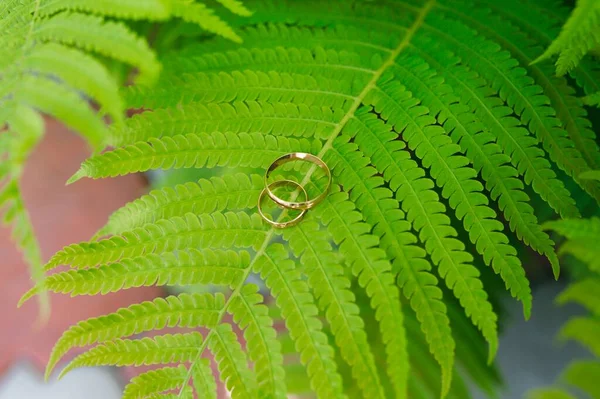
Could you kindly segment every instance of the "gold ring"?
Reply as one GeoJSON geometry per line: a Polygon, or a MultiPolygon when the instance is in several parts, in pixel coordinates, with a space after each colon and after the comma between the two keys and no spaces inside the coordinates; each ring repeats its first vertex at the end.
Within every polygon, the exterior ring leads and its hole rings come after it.
{"type": "MultiPolygon", "coordinates": [[[[264,188],[260,194],[258,200],[257,208],[260,215],[265,221],[276,228],[284,229],[284,228],[293,226],[299,222],[303,217],[306,212],[306,209],[302,210],[299,215],[289,221],[285,222],[277,222],[270,219],[263,213],[261,203],[265,195],[270,188],[275,188],[287,184],[291,184],[301,189],[306,199],[309,196],[303,186],[296,182],[291,180],[280,180],[272,183],[264,188]]],[[[281,205],[277,204],[279,207],[283,208],[281,205]]]]}
{"type": "Polygon", "coordinates": [[[318,157],[308,153],[296,152],[292,153],[286,154],[278,158],[270,165],[265,174],[265,189],[271,199],[280,206],[285,208],[299,210],[304,210],[311,209],[322,201],[327,195],[331,185],[332,179],[331,172],[326,164],[318,157]],[[309,201],[307,196],[305,201],[302,202],[286,201],[280,198],[273,193],[268,183],[268,179],[270,175],[275,169],[284,164],[296,160],[306,161],[314,164],[324,170],[327,176],[328,180],[326,188],[318,196],[309,201]]]}

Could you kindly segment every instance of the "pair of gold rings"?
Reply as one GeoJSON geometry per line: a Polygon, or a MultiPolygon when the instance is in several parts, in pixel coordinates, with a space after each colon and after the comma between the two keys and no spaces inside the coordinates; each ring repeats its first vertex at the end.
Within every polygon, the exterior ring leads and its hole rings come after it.
{"type": "Polygon", "coordinates": [[[327,195],[330,188],[332,179],[330,170],[326,164],[318,157],[309,153],[297,152],[293,152],[282,156],[276,159],[268,168],[264,176],[265,186],[258,198],[258,212],[265,221],[276,228],[284,228],[292,226],[301,221],[308,209],[312,208],[319,204],[327,195]],[[327,178],[327,184],[324,190],[314,198],[310,199],[306,190],[301,184],[291,180],[286,179],[268,183],[268,179],[275,170],[282,165],[294,161],[302,161],[311,163],[323,170],[327,178]],[[302,211],[297,216],[290,220],[285,222],[279,222],[271,219],[263,213],[261,203],[267,194],[281,209],[298,210],[302,211]],[[290,185],[300,189],[301,193],[304,197],[304,201],[298,201],[292,200],[288,201],[281,198],[274,193],[274,189],[286,185],[290,185]]]}

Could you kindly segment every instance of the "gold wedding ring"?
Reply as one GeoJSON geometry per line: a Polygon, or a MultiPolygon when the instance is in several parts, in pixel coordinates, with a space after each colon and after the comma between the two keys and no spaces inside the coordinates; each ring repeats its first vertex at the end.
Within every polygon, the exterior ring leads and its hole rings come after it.
{"type": "MultiPolygon", "coordinates": [[[[308,153],[298,152],[294,152],[282,156],[278,158],[270,165],[265,174],[264,180],[266,192],[273,201],[284,208],[304,211],[312,208],[319,204],[327,195],[331,185],[332,179],[331,172],[327,165],[318,157],[308,153]],[[300,202],[292,201],[287,201],[277,196],[271,189],[268,180],[272,172],[280,166],[296,160],[312,163],[322,169],[326,174],[328,180],[325,188],[319,195],[312,199],[309,199],[307,194],[305,201],[300,202]]],[[[300,184],[296,183],[297,184],[304,189],[300,184]]]]}
{"type": "MultiPolygon", "coordinates": [[[[266,194],[270,189],[274,189],[280,186],[287,185],[292,185],[296,187],[301,189],[304,194],[304,198],[308,200],[308,195],[306,191],[302,185],[294,181],[290,180],[278,180],[265,187],[259,195],[257,208],[259,213],[264,220],[268,223],[276,228],[280,228],[281,229],[292,226],[298,223],[303,217],[306,212],[306,209],[302,210],[296,217],[286,222],[278,222],[268,218],[263,212],[261,203],[266,194]]],[[[279,207],[284,208],[284,207],[278,204],[279,207]]]]}

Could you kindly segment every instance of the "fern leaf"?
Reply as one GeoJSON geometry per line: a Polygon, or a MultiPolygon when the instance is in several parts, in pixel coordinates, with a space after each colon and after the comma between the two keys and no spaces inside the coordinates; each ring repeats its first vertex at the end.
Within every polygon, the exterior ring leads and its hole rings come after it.
{"type": "Polygon", "coordinates": [[[148,223],[155,223],[159,220],[185,216],[189,212],[197,214],[247,209],[255,207],[257,202],[259,193],[264,187],[263,177],[255,174],[248,176],[239,172],[239,174],[228,174],[221,177],[212,177],[208,180],[203,178],[194,183],[190,182],[173,187],[166,187],[158,190],[154,190],[114,212],[107,223],[95,236],[119,234],[142,226],[148,223]]]}
{"type": "MultiPolygon", "coordinates": [[[[540,86],[549,100],[549,104],[556,110],[556,116],[564,127],[576,148],[581,154],[589,166],[595,167],[600,164],[599,152],[587,113],[583,108],[579,99],[575,97],[575,92],[564,77],[556,76],[554,70],[547,64],[537,65],[531,65],[532,60],[538,56],[541,50],[537,45],[549,40],[548,33],[555,30],[556,22],[547,22],[544,17],[538,18],[523,20],[522,15],[531,14],[531,9],[524,2],[510,0],[506,3],[506,7],[479,5],[459,0],[455,8],[468,7],[470,15],[458,14],[454,13],[476,29],[483,32],[491,39],[501,43],[518,61],[527,66],[528,71],[540,86]],[[486,21],[485,25],[478,21],[486,21]]],[[[596,85],[590,82],[589,71],[580,71],[579,78],[585,76],[585,86],[596,85]]],[[[593,186],[587,185],[587,189],[594,190],[593,186]]]]}
{"type": "Polygon", "coordinates": [[[595,240],[600,239],[600,217],[592,217],[585,219],[569,219],[550,221],[543,224],[543,229],[554,231],[566,237],[570,240],[586,239],[595,240]]]}
{"type": "MultiPolygon", "coordinates": [[[[319,207],[318,217],[324,222],[336,243],[345,254],[354,275],[358,278],[358,282],[371,298],[371,305],[376,311],[376,318],[379,322],[382,336],[388,352],[388,363],[394,363],[398,355],[402,355],[402,336],[396,333],[403,330],[403,317],[399,302],[399,291],[394,285],[391,265],[385,259],[385,251],[377,249],[378,237],[365,233],[371,230],[369,225],[361,221],[361,217],[346,195],[334,187],[326,202],[319,207]]],[[[423,306],[415,305],[428,320],[423,320],[423,327],[430,340],[430,344],[443,370],[443,381],[442,396],[446,395],[450,382],[450,374],[453,363],[453,350],[454,342],[451,335],[443,304],[438,309],[441,316],[437,317],[427,306],[432,304],[425,302],[423,306]]],[[[393,380],[399,370],[397,364],[389,364],[388,372],[393,380]]],[[[421,298],[419,294],[414,294],[414,301],[421,298]]]]}
{"type": "Polygon", "coordinates": [[[124,111],[123,103],[119,95],[117,83],[104,66],[93,58],[79,51],[54,43],[47,43],[35,47],[25,59],[24,66],[36,72],[57,77],[72,87],[89,95],[97,101],[112,118],[114,122],[118,124],[122,123],[124,111]]]}
{"type": "Polygon", "coordinates": [[[320,45],[313,49],[297,48],[297,43],[289,48],[266,49],[256,48],[243,48],[236,51],[221,51],[203,55],[194,54],[187,57],[181,57],[165,60],[164,65],[174,73],[210,72],[221,71],[227,72],[246,69],[251,65],[253,70],[270,71],[276,69],[282,72],[315,75],[319,75],[329,78],[341,77],[346,78],[352,78],[356,73],[373,75],[374,71],[370,68],[373,63],[364,60],[357,54],[349,52],[336,52],[335,50],[325,49],[320,45]]]}
{"type": "Polygon", "coordinates": [[[171,390],[181,387],[188,372],[185,366],[181,365],[177,367],[166,367],[159,369],[146,372],[132,379],[130,383],[125,388],[122,399],[138,399],[151,397],[165,391],[171,390]]]}
{"type": "Polygon", "coordinates": [[[285,398],[287,392],[285,384],[285,373],[283,367],[283,358],[280,344],[277,340],[276,332],[272,326],[272,321],[268,314],[268,308],[262,304],[263,298],[258,292],[258,286],[251,284],[246,284],[241,290],[240,294],[233,299],[228,307],[228,312],[232,314],[235,322],[243,331],[250,360],[254,363],[254,370],[256,374],[258,387],[257,395],[261,398],[285,398]]]}
{"type": "MultiPolygon", "coordinates": [[[[446,207],[437,200],[437,195],[431,189],[433,182],[423,178],[424,173],[403,149],[402,142],[395,140],[396,136],[365,109],[357,115],[355,122],[349,125],[355,133],[354,141],[370,158],[372,163],[389,183],[392,190],[396,191],[397,198],[406,212],[406,216],[416,230],[421,232],[422,238],[429,253],[434,254],[433,259],[438,266],[443,259],[439,254],[446,253],[457,259],[460,252],[449,236],[456,235],[455,231],[449,227],[449,221],[441,216],[446,207]],[[435,231],[438,234],[427,234],[435,231]]],[[[405,295],[409,298],[419,320],[423,322],[423,328],[432,351],[445,372],[445,381],[443,385],[447,387],[452,370],[454,345],[444,304],[440,301],[442,294],[436,287],[437,279],[427,271],[432,268],[424,262],[412,262],[405,263],[398,279],[405,288],[405,295]]]]}
{"type": "Polygon", "coordinates": [[[138,334],[142,332],[176,326],[185,327],[215,326],[220,312],[224,306],[225,300],[222,294],[182,294],[178,296],[171,296],[164,299],[160,298],[121,309],[114,313],[96,318],[92,318],[78,323],[65,331],[53,349],[46,370],[46,378],[48,378],[53,369],[63,356],[72,348],[90,345],[99,342],[106,342],[114,339],[138,334]]]}
{"type": "Polygon", "coordinates": [[[579,178],[580,177],[582,179],[589,179],[596,180],[600,181],[600,170],[591,170],[580,174],[579,178]]]}
{"type": "Polygon", "coordinates": [[[600,92],[595,92],[597,93],[590,94],[583,98],[583,102],[585,105],[592,106],[600,107],[600,92]]]}
{"type": "Polygon", "coordinates": [[[281,244],[272,244],[263,255],[255,260],[254,271],[260,273],[282,313],[291,336],[300,355],[301,362],[306,366],[312,389],[320,396],[342,398],[342,380],[337,370],[333,351],[324,333],[322,324],[318,317],[318,310],[307,283],[296,268],[281,244]]]}
{"type": "Polygon", "coordinates": [[[528,393],[527,399],[577,399],[567,392],[557,389],[537,389],[528,393]]]}
{"type": "MultiPolygon", "coordinates": [[[[457,66],[459,59],[452,54],[447,52],[446,56],[437,60],[427,57],[428,61],[435,64],[438,70],[443,70],[444,74],[468,103],[473,103],[472,110],[478,115],[481,120],[486,122],[498,140],[504,152],[510,156],[512,163],[525,178],[526,183],[532,184],[535,191],[559,213],[565,216],[578,216],[579,213],[568,191],[564,188],[564,184],[557,179],[548,162],[544,157],[544,152],[536,147],[536,140],[532,138],[524,128],[519,127],[519,123],[516,119],[509,116],[513,111],[492,95],[496,90],[486,86],[485,81],[476,73],[463,66],[457,66]],[[442,64],[451,66],[451,69],[442,69],[442,64]]],[[[444,55],[444,51],[438,51],[436,55],[444,55]]],[[[434,44],[428,40],[427,45],[434,44]]],[[[421,51],[420,56],[426,57],[421,51]]]]}
{"type": "Polygon", "coordinates": [[[224,214],[220,213],[196,215],[189,213],[183,217],[177,217],[152,224],[126,232],[121,235],[98,241],[71,245],[56,253],[47,264],[45,269],[50,270],[61,264],[69,264],[73,267],[87,267],[152,253],[158,254],[175,250],[193,247],[252,247],[256,249],[260,246],[266,235],[265,228],[262,218],[257,214],[252,214],[228,212],[224,214]]]}
{"type": "Polygon", "coordinates": [[[217,399],[217,386],[212,371],[211,365],[209,359],[198,359],[194,365],[192,370],[193,384],[195,390],[199,398],[213,399],[217,399]]]}
{"type": "Polygon", "coordinates": [[[574,340],[580,343],[593,353],[596,357],[600,357],[600,343],[597,338],[600,333],[600,320],[586,317],[576,317],[570,319],[561,329],[559,335],[561,340],[574,340]]]}
{"type": "MultiPolygon", "coordinates": [[[[302,225],[292,230],[284,232],[284,237],[289,243],[296,256],[300,258],[306,274],[318,300],[317,304],[325,314],[330,324],[338,346],[345,361],[351,365],[353,374],[359,385],[365,397],[385,397],[377,372],[373,355],[369,347],[364,329],[364,323],[358,315],[358,310],[353,293],[349,290],[350,282],[344,274],[343,270],[335,256],[325,234],[319,229],[317,223],[304,220],[302,225]]],[[[403,392],[406,388],[407,375],[408,371],[407,358],[403,331],[395,331],[401,344],[396,347],[390,347],[391,353],[402,357],[394,357],[390,364],[395,381],[393,381],[398,397],[406,396],[403,392]]]]}
{"type": "MultiPolygon", "coordinates": [[[[496,352],[498,342],[496,322],[497,318],[493,311],[481,282],[478,278],[479,272],[468,263],[472,261],[471,255],[462,250],[453,256],[446,255],[446,262],[441,263],[440,275],[445,278],[448,285],[460,300],[467,313],[473,320],[474,324],[480,328],[490,345],[490,358],[496,352]]],[[[364,180],[366,176],[373,176],[377,170],[365,167],[368,163],[367,159],[360,160],[362,155],[348,144],[342,144],[348,138],[341,137],[338,146],[341,156],[347,159],[347,167],[339,178],[345,188],[365,197],[373,190],[364,189],[358,190],[357,188],[364,180]],[[355,176],[349,177],[347,174],[354,165],[362,165],[363,169],[360,173],[354,172],[355,176]]],[[[395,226],[391,227],[392,232],[386,233],[387,239],[383,243],[393,236],[400,236],[399,242],[394,246],[395,256],[402,252],[403,241],[410,243],[414,242],[414,238],[405,237],[406,227],[402,228],[401,223],[395,223],[395,226]],[[392,233],[395,229],[398,233],[392,233]]],[[[401,274],[399,280],[403,286],[416,277],[408,271],[403,275],[402,270],[407,264],[411,264],[415,260],[406,257],[397,269],[401,274]]],[[[398,220],[397,216],[387,215],[380,210],[381,215],[373,219],[375,226],[383,226],[387,224],[386,220],[398,220]]],[[[384,194],[387,189],[379,188],[379,202],[387,197],[392,197],[392,193],[384,194]]],[[[377,201],[373,198],[369,209],[381,209],[377,201]]],[[[417,263],[410,266],[416,270],[428,270],[430,266],[426,268],[417,263]]],[[[389,207],[397,213],[398,206],[393,199],[389,207]]],[[[426,274],[421,276],[423,285],[428,280],[430,284],[434,284],[431,279],[426,279],[426,274]]],[[[369,182],[369,186],[377,187],[376,182],[369,182]]],[[[406,287],[405,294],[410,293],[410,288],[406,287]]],[[[411,253],[411,257],[419,257],[411,253]]],[[[333,161],[334,166],[339,162],[333,161]]],[[[338,164],[338,171],[342,169],[338,164]]],[[[390,198],[386,201],[390,204],[390,198]]],[[[369,218],[367,213],[367,222],[369,218]]]]}
{"type": "Polygon", "coordinates": [[[353,99],[351,95],[352,89],[350,84],[337,80],[300,74],[279,73],[274,71],[257,71],[248,70],[240,71],[213,73],[188,73],[181,76],[170,76],[160,81],[155,87],[133,86],[126,88],[123,94],[128,105],[135,108],[169,108],[179,105],[218,104],[233,101],[243,101],[248,103],[256,101],[272,103],[294,103],[312,107],[330,107],[334,109],[346,109],[353,99]]]}
{"type": "Polygon", "coordinates": [[[169,15],[169,2],[162,0],[148,0],[140,3],[134,0],[128,0],[124,1],[118,0],[102,0],[91,2],[83,0],[41,0],[38,12],[40,16],[49,16],[60,11],[81,11],[120,18],[135,19],[162,20],[166,19],[169,15]]]}
{"type": "Polygon", "coordinates": [[[576,387],[580,390],[588,394],[590,398],[594,398],[600,396],[600,388],[597,383],[598,379],[600,376],[600,361],[596,360],[588,360],[586,361],[577,361],[570,364],[561,377],[568,383],[576,387]]]}
{"type": "Polygon", "coordinates": [[[254,101],[229,104],[193,104],[147,112],[136,115],[126,121],[125,126],[113,133],[111,137],[111,144],[117,146],[136,143],[158,137],[194,134],[199,134],[203,132],[229,132],[237,134],[244,133],[248,134],[259,133],[280,136],[313,137],[321,138],[328,137],[336,123],[332,122],[340,118],[340,112],[325,107],[298,105],[287,103],[278,103],[272,104],[254,101]]]}
{"type": "Polygon", "coordinates": [[[86,50],[90,50],[133,66],[140,70],[139,82],[148,83],[153,82],[157,77],[160,67],[153,53],[146,42],[133,33],[120,22],[105,21],[101,17],[71,12],[63,12],[46,19],[35,27],[33,37],[37,40],[58,42],[76,46],[86,50]]]}
{"type": "MultiPolygon", "coordinates": [[[[478,35],[471,29],[461,23],[437,15],[432,17],[431,21],[434,26],[447,26],[453,35],[437,32],[438,37],[443,38],[443,48],[457,51],[458,55],[472,68],[477,70],[498,89],[500,95],[515,111],[536,135],[551,158],[560,168],[576,179],[579,174],[589,168],[582,155],[575,145],[549,105],[549,100],[543,93],[542,88],[534,84],[534,80],[525,74],[516,61],[512,60],[509,53],[500,51],[500,47],[478,35]],[[488,67],[482,68],[482,63],[488,67]]],[[[600,198],[600,189],[594,185],[578,181],[583,188],[595,198],[600,198]]]]}
{"type": "Polygon", "coordinates": [[[568,20],[565,24],[560,34],[542,55],[537,58],[534,62],[538,62],[549,58],[556,54],[560,54],[556,64],[556,74],[563,75],[575,67],[584,55],[591,49],[600,45],[600,35],[597,30],[600,25],[600,6],[597,1],[591,0],[578,0],[576,6],[568,20]]]}
{"type": "Polygon", "coordinates": [[[164,394],[156,394],[156,393],[149,396],[147,396],[143,399],[194,399],[192,387],[185,387],[181,392],[181,394],[170,393],[164,394]]]}
{"type": "Polygon", "coordinates": [[[220,133],[216,132],[211,134],[198,134],[182,135],[157,139],[151,139],[147,142],[141,142],[95,156],[84,161],[77,173],[69,179],[68,183],[72,183],[84,177],[96,178],[111,177],[145,171],[152,169],[193,168],[224,166],[233,167],[237,166],[248,167],[266,167],[275,158],[293,150],[310,152],[311,144],[308,140],[301,140],[257,134],[246,134],[220,133]]]}
{"type": "Polygon", "coordinates": [[[149,254],[90,269],[78,270],[71,270],[53,274],[45,278],[43,282],[39,284],[24,295],[19,302],[19,307],[31,297],[45,291],[67,294],[71,296],[105,294],[135,287],[150,286],[208,284],[233,287],[242,282],[244,277],[244,270],[250,263],[250,253],[243,251],[239,252],[205,249],[201,251],[191,248],[185,251],[169,252],[162,255],[149,254]]]}
{"type": "Polygon", "coordinates": [[[213,333],[209,339],[209,347],[213,353],[219,368],[220,376],[230,391],[232,398],[252,398],[256,397],[257,388],[256,377],[252,371],[248,368],[248,364],[246,356],[241,347],[234,332],[229,324],[220,324],[211,330],[213,333]]]}
{"type": "Polygon", "coordinates": [[[482,193],[481,183],[474,179],[476,172],[468,166],[468,159],[459,155],[460,149],[448,136],[444,135],[444,130],[434,125],[435,119],[429,115],[425,115],[426,109],[416,105],[410,93],[395,81],[390,81],[381,86],[381,90],[374,92],[368,102],[392,124],[397,131],[403,131],[403,138],[407,141],[409,146],[430,170],[435,181],[442,189],[442,195],[449,200],[451,207],[455,209],[458,220],[462,220],[471,240],[488,265],[491,265],[496,273],[501,275],[512,295],[522,301],[525,317],[529,317],[531,309],[531,292],[520,261],[516,256],[516,250],[508,244],[508,239],[502,232],[503,226],[495,217],[495,212],[487,206],[488,200],[482,193]]]}
{"type": "MultiPolygon", "coordinates": [[[[7,117],[8,130],[0,136],[3,142],[0,146],[0,157],[6,157],[0,171],[0,208],[4,213],[2,222],[13,224],[11,237],[23,252],[23,257],[29,267],[32,278],[35,284],[44,284],[44,278],[43,265],[41,252],[29,214],[26,208],[21,194],[20,181],[23,171],[25,160],[36,147],[42,137],[44,126],[44,121],[39,113],[25,106],[19,106],[12,114],[7,117]]],[[[40,315],[40,320],[45,320],[50,315],[50,302],[46,290],[41,290],[39,295],[40,315]]]]}
{"type": "Polygon", "coordinates": [[[81,133],[89,142],[96,149],[102,145],[108,136],[108,131],[106,126],[102,120],[98,117],[81,96],[59,84],[50,80],[31,76],[26,78],[20,83],[19,88],[15,95],[19,103],[28,105],[52,116],[60,120],[69,127],[81,133]]]}
{"type": "Polygon", "coordinates": [[[586,264],[589,269],[597,273],[600,273],[600,250],[597,246],[597,239],[593,238],[588,238],[575,241],[569,241],[560,246],[559,255],[569,254],[573,256],[586,264]]]}
{"type": "Polygon", "coordinates": [[[241,16],[248,16],[252,15],[252,12],[245,7],[241,1],[237,0],[217,0],[217,2],[231,11],[231,12],[241,16]]]}
{"type": "Polygon", "coordinates": [[[516,118],[511,117],[512,110],[492,94],[496,91],[488,86],[485,80],[475,72],[462,65],[458,65],[460,59],[453,54],[440,48],[431,40],[423,41],[422,46],[434,47],[432,54],[426,54],[420,50],[419,55],[441,72],[448,84],[452,86],[465,102],[496,138],[504,153],[509,156],[512,164],[532,187],[557,213],[564,217],[580,217],[579,212],[569,192],[558,178],[545,157],[544,151],[538,148],[535,140],[519,122],[516,118]]]}
{"type": "Polygon", "coordinates": [[[558,304],[564,304],[570,302],[575,302],[585,307],[596,316],[600,316],[600,295],[597,294],[600,292],[600,279],[591,277],[584,280],[570,283],[568,287],[558,296],[556,300],[558,304]]]}
{"type": "Polygon", "coordinates": [[[398,69],[403,75],[407,75],[412,78],[407,80],[407,88],[428,103],[431,113],[436,114],[438,121],[449,133],[453,141],[461,147],[463,153],[472,160],[474,169],[481,174],[491,195],[492,200],[497,200],[509,223],[511,230],[516,232],[518,238],[549,259],[557,277],[559,270],[558,258],[554,252],[554,243],[545,232],[541,230],[532,208],[529,204],[529,198],[524,191],[516,169],[510,165],[510,158],[502,152],[500,146],[496,144],[492,134],[484,132],[483,124],[471,113],[468,106],[459,104],[459,99],[453,93],[451,88],[442,83],[442,77],[437,75],[421,58],[405,55],[399,60],[398,69]]]}
{"type": "MultiPolygon", "coordinates": [[[[454,256],[447,254],[444,262],[440,264],[440,275],[446,279],[447,284],[454,292],[469,316],[473,319],[474,324],[480,328],[490,345],[490,357],[494,354],[497,348],[496,316],[493,311],[491,305],[487,300],[487,295],[483,289],[482,283],[478,280],[479,272],[469,264],[472,260],[472,256],[460,248],[456,248],[456,243],[449,247],[458,252],[454,256]]],[[[353,176],[354,183],[344,183],[344,175],[339,177],[343,184],[354,192],[356,191],[356,185],[364,179],[363,175],[367,173],[372,176],[377,171],[366,168],[360,175],[353,176]]],[[[348,144],[346,149],[340,145],[341,153],[351,152],[356,158],[348,162],[348,171],[352,165],[367,164],[368,160],[358,161],[361,155],[348,144]]],[[[400,279],[405,284],[411,279],[407,274],[400,279]]],[[[384,225],[385,216],[384,215],[377,224],[384,225]]],[[[404,261],[400,268],[404,267],[408,261],[404,261]]],[[[395,203],[392,209],[399,208],[395,203]]],[[[422,276],[424,285],[426,275],[422,276]]],[[[367,193],[371,190],[359,190],[367,193]]],[[[415,270],[423,270],[422,266],[415,270]]],[[[377,206],[370,206],[371,210],[377,206]]],[[[414,242],[413,238],[407,242],[414,242]]],[[[408,288],[404,290],[410,292],[408,288]]]]}
{"type": "Polygon", "coordinates": [[[132,365],[134,366],[190,362],[196,357],[203,342],[202,335],[198,331],[185,334],[168,334],[151,338],[146,337],[138,340],[125,340],[117,339],[97,346],[78,356],[61,371],[59,379],[75,368],[110,365],[117,366],[132,365]]]}
{"type": "Polygon", "coordinates": [[[174,16],[181,17],[184,21],[194,23],[208,31],[224,37],[235,42],[241,42],[240,37],[234,32],[230,26],[213,13],[214,12],[203,4],[194,2],[193,0],[171,0],[171,10],[174,16]]]}

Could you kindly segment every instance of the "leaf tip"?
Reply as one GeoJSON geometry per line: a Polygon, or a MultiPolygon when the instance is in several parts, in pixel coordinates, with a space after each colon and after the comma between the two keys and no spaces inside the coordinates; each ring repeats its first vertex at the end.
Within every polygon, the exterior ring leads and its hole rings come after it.
{"type": "Polygon", "coordinates": [[[82,168],[80,168],[76,173],[67,180],[66,185],[69,185],[74,183],[87,175],[84,169],[82,168]]]}

